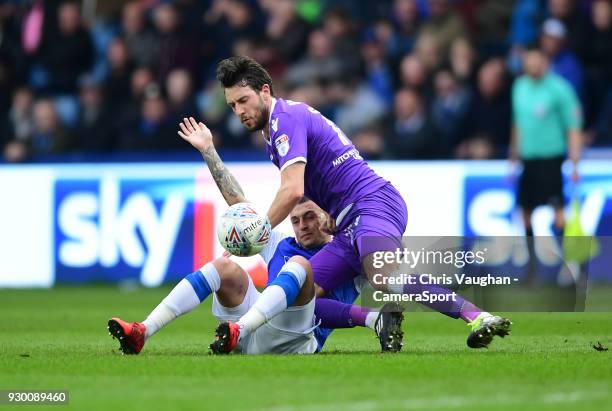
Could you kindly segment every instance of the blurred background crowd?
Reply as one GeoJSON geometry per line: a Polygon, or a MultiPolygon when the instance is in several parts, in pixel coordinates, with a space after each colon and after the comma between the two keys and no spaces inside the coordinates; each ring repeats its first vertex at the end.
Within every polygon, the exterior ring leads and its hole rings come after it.
{"type": "Polygon", "coordinates": [[[214,79],[217,61],[235,54],[252,56],[264,65],[274,77],[276,95],[308,103],[339,124],[367,159],[471,159],[506,158],[512,122],[512,81],[522,74],[522,56],[526,49],[537,47],[548,57],[551,70],[569,82],[582,103],[584,118],[584,143],[590,146],[612,146],[612,0],[380,0],[374,1],[328,0],[142,0],[124,1],[0,0],[0,154],[4,162],[36,161],[58,155],[137,153],[170,153],[194,150],[175,135],[180,118],[191,115],[201,119],[212,129],[221,150],[261,153],[262,136],[247,132],[225,104],[223,91],[214,79]]]}

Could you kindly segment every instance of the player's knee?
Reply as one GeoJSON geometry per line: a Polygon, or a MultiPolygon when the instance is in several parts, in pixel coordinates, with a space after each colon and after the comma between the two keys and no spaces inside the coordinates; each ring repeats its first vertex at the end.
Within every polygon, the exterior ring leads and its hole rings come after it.
{"type": "Polygon", "coordinates": [[[242,274],[240,267],[233,261],[226,257],[220,257],[215,259],[212,263],[217,271],[222,282],[227,282],[231,283],[236,282],[241,280],[242,274]]]}
{"type": "Polygon", "coordinates": [[[288,262],[282,268],[279,281],[283,282],[285,287],[285,291],[287,295],[291,294],[291,298],[287,298],[288,306],[294,305],[299,306],[306,304],[314,298],[314,286],[312,270],[311,266],[308,260],[300,256],[295,256],[290,258],[288,262]]]}
{"type": "Polygon", "coordinates": [[[313,282],[312,269],[307,259],[299,256],[293,256],[283,266],[279,274],[279,278],[281,277],[284,279],[292,278],[295,283],[298,287],[300,289],[306,285],[312,287],[313,282]]]}
{"type": "Polygon", "coordinates": [[[307,279],[308,278],[312,278],[312,268],[310,262],[305,258],[301,256],[294,256],[290,258],[288,262],[297,264],[303,268],[305,270],[307,279]]]}

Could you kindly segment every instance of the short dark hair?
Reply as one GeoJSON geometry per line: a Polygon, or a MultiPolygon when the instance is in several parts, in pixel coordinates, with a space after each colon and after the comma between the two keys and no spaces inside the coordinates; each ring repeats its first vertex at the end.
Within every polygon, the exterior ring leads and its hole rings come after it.
{"type": "Polygon", "coordinates": [[[256,61],[250,57],[242,56],[236,56],[225,59],[218,63],[216,73],[217,80],[222,84],[224,88],[229,88],[235,86],[236,84],[247,85],[256,91],[261,91],[264,84],[269,84],[271,95],[274,95],[272,81],[270,74],[256,61]]]}
{"type": "Polygon", "coordinates": [[[298,202],[298,204],[302,204],[307,202],[312,200],[306,196],[302,196],[298,202]]]}

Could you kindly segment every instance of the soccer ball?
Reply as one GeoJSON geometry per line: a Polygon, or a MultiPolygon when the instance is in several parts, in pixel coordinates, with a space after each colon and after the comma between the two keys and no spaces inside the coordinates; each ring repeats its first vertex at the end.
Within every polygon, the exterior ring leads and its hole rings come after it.
{"type": "Polygon", "coordinates": [[[220,218],[217,229],[218,238],[222,246],[230,253],[237,256],[251,256],[257,254],[264,248],[268,241],[270,236],[271,226],[267,216],[263,216],[258,213],[250,203],[238,203],[231,206],[220,218]]]}

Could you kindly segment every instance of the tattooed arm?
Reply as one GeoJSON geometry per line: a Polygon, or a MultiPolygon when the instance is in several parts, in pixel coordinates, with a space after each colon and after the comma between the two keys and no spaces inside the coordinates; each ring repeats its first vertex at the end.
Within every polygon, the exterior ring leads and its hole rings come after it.
{"type": "Polygon", "coordinates": [[[201,153],[208,166],[212,176],[228,205],[232,205],[238,203],[247,201],[240,185],[221,160],[213,145],[211,145],[203,151],[201,153]]]}
{"type": "Polygon", "coordinates": [[[197,123],[193,117],[188,118],[184,118],[182,123],[179,124],[181,129],[178,133],[182,138],[191,144],[202,154],[203,158],[207,164],[212,176],[228,205],[232,205],[241,202],[247,201],[240,185],[224,164],[216,151],[212,141],[212,135],[209,129],[202,123],[197,123]]]}

